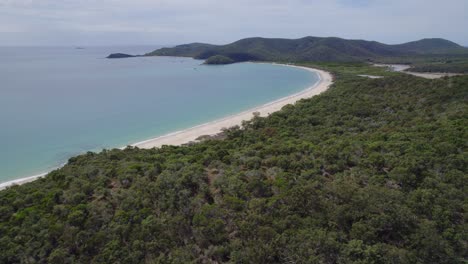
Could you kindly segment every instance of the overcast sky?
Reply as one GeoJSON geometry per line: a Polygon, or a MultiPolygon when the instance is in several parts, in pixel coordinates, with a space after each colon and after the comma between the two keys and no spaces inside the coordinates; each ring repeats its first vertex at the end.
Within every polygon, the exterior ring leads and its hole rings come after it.
{"type": "Polygon", "coordinates": [[[243,38],[253,36],[295,38],[306,36],[334,36],[346,38],[373,40],[391,44],[405,42],[430,37],[442,37],[468,46],[468,0],[263,0],[0,0],[0,45],[98,45],[177,44],[190,42],[227,43],[243,38]]]}

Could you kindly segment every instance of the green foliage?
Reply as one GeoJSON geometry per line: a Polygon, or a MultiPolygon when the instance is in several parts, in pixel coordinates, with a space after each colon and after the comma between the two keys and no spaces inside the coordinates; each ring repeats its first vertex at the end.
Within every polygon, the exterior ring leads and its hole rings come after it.
{"type": "Polygon", "coordinates": [[[448,73],[460,73],[467,74],[468,72],[468,58],[464,59],[466,60],[459,59],[454,61],[455,60],[450,60],[448,59],[442,62],[424,63],[419,63],[412,66],[410,70],[412,71],[419,72],[425,72],[448,73]]]}
{"type": "Polygon", "coordinates": [[[389,72],[363,64],[329,64],[315,65],[335,73],[335,84],[324,94],[286,107],[266,118],[256,117],[242,126],[226,130],[227,140],[209,140],[190,146],[142,150],[135,148],[106,150],[70,158],[67,165],[34,182],[0,191],[0,263],[308,263],[465,263],[467,239],[465,217],[467,205],[467,113],[468,77],[464,76],[430,80],[389,72]],[[360,73],[387,76],[381,79],[366,79],[355,75],[360,73]]]}
{"type": "Polygon", "coordinates": [[[442,39],[425,39],[397,45],[389,45],[373,41],[357,40],[350,40],[333,37],[322,38],[318,37],[307,37],[296,39],[262,38],[257,37],[244,39],[225,45],[213,45],[197,43],[180,45],[172,48],[161,48],[145,55],[150,56],[182,56],[205,60],[215,56],[223,56],[236,62],[249,61],[277,61],[297,63],[302,62],[361,62],[374,61],[412,64],[421,61],[427,64],[431,60],[438,59],[455,60],[468,57],[468,49],[450,41],[442,39]]]}
{"type": "Polygon", "coordinates": [[[412,67],[407,71],[418,72],[424,72],[447,73],[460,73],[464,74],[468,73],[468,54],[465,52],[459,52],[455,51],[455,52],[448,54],[435,54],[415,55],[400,57],[381,57],[377,59],[379,62],[393,64],[408,64],[412,67]]]}
{"type": "Polygon", "coordinates": [[[228,57],[220,55],[216,55],[208,58],[204,63],[207,64],[216,64],[214,65],[221,64],[230,64],[235,62],[235,61],[228,57]]]}

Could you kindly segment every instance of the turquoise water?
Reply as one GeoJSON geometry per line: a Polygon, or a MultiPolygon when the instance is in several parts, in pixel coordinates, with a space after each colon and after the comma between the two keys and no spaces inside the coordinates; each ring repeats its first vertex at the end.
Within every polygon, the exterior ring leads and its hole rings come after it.
{"type": "Polygon", "coordinates": [[[89,47],[82,49],[63,47],[20,48],[0,47],[0,183],[47,171],[65,162],[69,157],[88,151],[98,151],[104,148],[119,147],[224,117],[274,100],[304,89],[318,80],[318,76],[305,70],[277,65],[245,63],[221,66],[200,65],[201,61],[185,58],[163,57],[147,57],[111,60],[103,58],[111,52],[125,52],[139,54],[150,51],[156,47],[89,47]]]}

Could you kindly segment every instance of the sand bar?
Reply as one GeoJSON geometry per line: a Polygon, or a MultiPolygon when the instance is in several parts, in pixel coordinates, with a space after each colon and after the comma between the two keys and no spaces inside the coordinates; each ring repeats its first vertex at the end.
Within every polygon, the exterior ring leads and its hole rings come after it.
{"type": "MultiPolygon", "coordinates": [[[[160,147],[164,145],[180,145],[194,141],[199,137],[203,135],[214,135],[219,133],[223,128],[227,128],[238,125],[241,125],[243,120],[250,120],[253,116],[253,112],[258,112],[262,116],[266,116],[279,110],[286,105],[293,104],[298,100],[312,97],[326,91],[333,82],[333,78],[331,74],[325,71],[305,67],[289,65],[284,65],[286,66],[299,68],[307,70],[311,72],[317,73],[319,77],[319,81],[312,86],[299,92],[286,97],[281,98],[277,100],[248,110],[243,112],[210,122],[206,123],[190,128],[136,143],[130,145],[140,148],[148,149],[149,148],[160,147]]],[[[48,174],[46,173],[36,175],[10,181],[4,183],[0,183],[0,190],[12,185],[18,185],[33,181],[48,174]]]]}

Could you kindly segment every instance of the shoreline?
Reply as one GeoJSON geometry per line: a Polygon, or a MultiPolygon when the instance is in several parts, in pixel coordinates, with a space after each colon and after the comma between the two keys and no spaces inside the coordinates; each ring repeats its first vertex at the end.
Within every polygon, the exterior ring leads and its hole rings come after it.
{"type": "MultiPolygon", "coordinates": [[[[260,116],[267,116],[272,113],[281,110],[282,107],[289,104],[293,104],[299,100],[309,98],[319,94],[327,90],[333,82],[333,78],[330,73],[322,70],[300,66],[274,63],[268,63],[303,69],[318,74],[319,80],[311,86],[301,91],[265,104],[249,109],[240,113],[235,114],[216,120],[178,131],[173,132],[160,136],[128,145],[144,149],[148,149],[165,145],[180,145],[192,142],[196,142],[196,138],[205,135],[214,135],[220,133],[223,128],[228,128],[237,125],[241,125],[243,120],[250,120],[253,116],[254,111],[260,113],[260,116]]],[[[20,185],[26,183],[31,182],[48,174],[49,172],[0,183],[0,191],[13,185],[20,185]]],[[[123,149],[128,146],[124,146],[119,149],[123,149]]]]}
{"type": "Polygon", "coordinates": [[[237,114],[232,115],[216,120],[202,124],[186,129],[174,132],[161,136],[131,144],[130,146],[146,149],[149,149],[155,147],[160,147],[164,145],[180,145],[188,143],[192,141],[196,143],[196,138],[206,135],[211,136],[220,133],[223,128],[227,128],[238,125],[241,125],[243,120],[250,120],[253,116],[253,112],[258,112],[263,117],[280,110],[284,105],[293,104],[299,100],[312,97],[326,91],[331,84],[333,79],[331,74],[322,70],[300,66],[272,63],[268,63],[271,64],[281,65],[303,69],[318,74],[319,81],[303,90],[288,96],[276,100],[247,110],[237,114]]]}
{"type": "Polygon", "coordinates": [[[48,174],[50,172],[46,172],[44,173],[43,173],[27,177],[9,181],[2,183],[0,183],[0,190],[2,190],[13,185],[20,185],[34,181],[48,174]]]}

